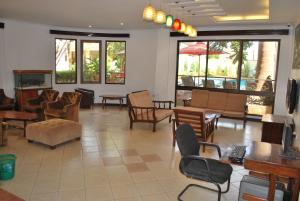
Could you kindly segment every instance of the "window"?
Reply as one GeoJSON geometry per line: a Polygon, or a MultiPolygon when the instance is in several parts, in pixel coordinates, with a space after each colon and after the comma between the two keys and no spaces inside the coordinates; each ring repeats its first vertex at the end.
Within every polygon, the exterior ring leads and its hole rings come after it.
{"type": "Polygon", "coordinates": [[[101,57],[100,53],[101,51],[101,42],[99,41],[81,41],[81,83],[100,83],[101,81],[100,65],[101,63],[100,59],[101,57]]]}
{"type": "Polygon", "coordinates": [[[247,95],[248,114],[260,115],[272,112],[274,103],[277,64],[278,60],[279,44],[279,40],[218,40],[214,41],[178,41],[178,48],[177,78],[176,93],[176,103],[180,105],[183,99],[191,97],[191,89],[198,88],[235,93],[243,93],[247,95]]]}
{"type": "Polygon", "coordinates": [[[73,84],[77,82],[77,56],[76,58],[77,52],[77,44],[76,46],[77,41],[74,39],[57,39],[55,40],[56,46],[56,83],[59,84],[73,84]]]}
{"type": "Polygon", "coordinates": [[[106,41],[106,57],[105,78],[105,83],[108,84],[125,84],[125,76],[126,56],[126,42],[124,41],[106,41]]]}

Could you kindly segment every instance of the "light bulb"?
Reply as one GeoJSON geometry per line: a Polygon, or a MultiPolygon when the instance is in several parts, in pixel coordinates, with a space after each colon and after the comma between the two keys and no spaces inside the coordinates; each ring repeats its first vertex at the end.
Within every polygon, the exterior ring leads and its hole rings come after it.
{"type": "Polygon", "coordinates": [[[150,4],[144,8],[143,15],[143,19],[147,21],[151,21],[155,19],[156,13],[156,11],[154,7],[153,8],[150,4]]]}
{"type": "Polygon", "coordinates": [[[162,10],[158,10],[156,13],[156,15],[154,19],[154,22],[160,24],[162,24],[166,22],[166,15],[162,10]]]}

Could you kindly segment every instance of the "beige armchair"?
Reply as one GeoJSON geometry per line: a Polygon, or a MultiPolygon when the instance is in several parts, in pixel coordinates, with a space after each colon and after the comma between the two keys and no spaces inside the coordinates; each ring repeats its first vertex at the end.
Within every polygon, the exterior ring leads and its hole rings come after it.
{"type": "Polygon", "coordinates": [[[150,95],[149,91],[141,91],[137,92],[134,92],[130,94],[128,94],[129,113],[130,123],[130,129],[132,129],[134,121],[135,122],[148,122],[153,124],[153,132],[157,131],[156,130],[156,124],[166,118],[169,118],[169,122],[171,122],[171,119],[173,112],[171,108],[172,101],[153,101],[151,96],[150,95]]]}
{"type": "Polygon", "coordinates": [[[60,118],[74,121],[78,122],[79,120],[79,106],[81,98],[81,93],[75,92],[64,92],[59,100],[55,102],[51,102],[47,103],[44,112],[45,118],[46,120],[54,118],[60,118]]]}

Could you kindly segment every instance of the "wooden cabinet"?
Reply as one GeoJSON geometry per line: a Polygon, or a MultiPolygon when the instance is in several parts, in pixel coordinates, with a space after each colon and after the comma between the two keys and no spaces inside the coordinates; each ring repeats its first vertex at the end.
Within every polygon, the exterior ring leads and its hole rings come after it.
{"type": "Polygon", "coordinates": [[[277,144],[282,144],[282,139],[283,129],[285,121],[286,121],[294,127],[292,118],[285,116],[277,115],[267,114],[262,117],[262,134],[261,141],[264,142],[272,143],[277,144]]]}
{"type": "Polygon", "coordinates": [[[18,109],[22,111],[25,104],[28,99],[36,98],[41,90],[46,89],[51,89],[52,87],[52,70],[14,70],[15,90],[15,96],[18,109]]]}

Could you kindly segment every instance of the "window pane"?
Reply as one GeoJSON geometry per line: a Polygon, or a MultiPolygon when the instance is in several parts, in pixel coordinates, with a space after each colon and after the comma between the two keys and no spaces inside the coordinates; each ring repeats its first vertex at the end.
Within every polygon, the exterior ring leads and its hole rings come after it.
{"type": "Polygon", "coordinates": [[[247,113],[251,115],[257,115],[272,114],[272,111],[274,103],[274,95],[266,96],[262,96],[248,95],[247,98],[247,104],[248,108],[247,113]]]}
{"type": "Polygon", "coordinates": [[[240,45],[240,41],[210,41],[209,44],[208,67],[207,82],[206,86],[209,88],[235,89],[237,89],[237,77],[239,57],[240,45]]]}
{"type": "Polygon", "coordinates": [[[248,41],[243,43],[243,60],[241,78],[240,86],[240,90],[255,91],[261,91],[273,93],[274,91],[277,61],[278,45],[278,41],[248,41]]]}
{"type": "Polygon", "coordinates": [[[76,83],[76,71],[77,67],[76,56],[76,40],[72,39],[56,39],[56,83],[76,83]]]}
{"type": "Polygon", "coordinates": [[[106,44],[106,83],[111,84],[125,84],[125,75],[126,55],[126,42],[124,41],[107,41],[106,44]]]}
{"type": "Polygon", "coordinates": [[[101,76],[100,73],[100,52],[101,46],[100,42],[83,41],[82,44],[82,83],[100,83],[101,76]]]}
{"type": "Polygon", "coordinates": [[[206,66],[207,42],[180,42],[179,45],[179,53],[178,68],[178,72],[177,85],[182,86],[191,86],[204,87],[206,68],[206,66]]]}

